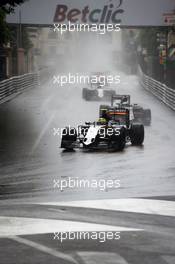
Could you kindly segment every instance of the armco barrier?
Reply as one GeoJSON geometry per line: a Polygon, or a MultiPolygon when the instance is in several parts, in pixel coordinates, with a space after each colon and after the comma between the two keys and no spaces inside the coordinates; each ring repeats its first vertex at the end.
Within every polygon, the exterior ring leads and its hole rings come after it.
{"type": "Polygon", "coordinates": [[[153,94],[155,96],[169,107],[174,110],[175,110],[175,90],[170,88],[165,85],[144,74],[140,68],[139,68],[138,72],[139,76],[139,80],[142,87],[153,94]]]}
{"type": "Polygon", "coordinates": [[[38,84],[38,73],[30,73],[22,75],[13,77],[9,79],[1,81],[0,84],[0,103],[6,102],[7,101],[11,99],[18,94],[27,89],[36,87],[38,84]]]}

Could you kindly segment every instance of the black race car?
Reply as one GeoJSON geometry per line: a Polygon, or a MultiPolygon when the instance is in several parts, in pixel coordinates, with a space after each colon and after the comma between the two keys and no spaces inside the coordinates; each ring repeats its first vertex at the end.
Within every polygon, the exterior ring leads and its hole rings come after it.
{"type": "MultiPolygon", "coordinates": [[[[111,104],[112,108],[114,106],[117,108],[123,107],[130,110],[130,121],[133,123],[141,123],[146,126],[149,126],[151,123],[151,110],[149,109],[145,109],[137,104],[131,104],[130,101],[130,95],[113,95],[111,98],[111,104]]],[[[99,112],[99,116],[102,117],[104,112],[111,107],[107,105],[101,105],[100,108],[99,112]]]]}
{"type": "Polygon", "coordinates": [[[80,125],[77,129],[68,127],[63,130],[61,141],[61,148],[71,150],[75,148],[92,149],[104,149],[118,151],[122,151],[124,148],[126,143],[130,141],[132,145],[142,145],[144,140],[144,126],[141,124],[131,124],[129,114],[130,116],[129,110],[124,108],[116,108],[110,107],[105,113],[105,117],[100,118],[98,122],[94,122],[92,123],[88,122],[84,125],[80,125]]]}

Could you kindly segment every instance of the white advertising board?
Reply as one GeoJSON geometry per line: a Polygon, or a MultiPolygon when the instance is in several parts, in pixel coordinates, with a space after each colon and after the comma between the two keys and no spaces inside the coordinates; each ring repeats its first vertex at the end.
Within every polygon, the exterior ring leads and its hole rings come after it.
{"type": "Polygon", "coordinates": [[[103,23],[107,24],[111,23],[115,24],[119,23],[124,26],[158,26],[165,25],[163,14],[172,12],[175,7],[175,0],[86,0],[30,0],[15,9],[15,13],[7,16],[7,23],[19,23],[20,19],[19,18],[19,10],[21,10],[21,23],[25,24],[36,25],[50,25],[54,23],[65,24],[69,21],[73,23],[86,23],[90,24],[97,23],[95,24],[103,23]]]}

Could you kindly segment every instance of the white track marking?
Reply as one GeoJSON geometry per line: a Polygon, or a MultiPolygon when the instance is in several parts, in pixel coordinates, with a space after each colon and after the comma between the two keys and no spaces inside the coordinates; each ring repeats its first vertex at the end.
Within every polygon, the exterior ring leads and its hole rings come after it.
{"type": "Polygon", "coordinates": [[[42,129],[40,134],[36,140],[33,146],[32,147],[30,154],[30,155],[34,153],[40,142],[42,138],[46,132],[50,125],[54,119],[56,114],[55,110],[50,117],[48,121],[44,127],[42,129]]]}
{"type": "Polygon", "coordinates": [[[105,231],[114,231],[118,232],[129,231],[142,231],[142,229],[129,228],[125,227],[108,225],[97,224],[84,222],[68,221],[61,220],[43,219],[32,218],[14,217],[10,217],[0,216],[0,237],[14,236],[23,235],[42,234],[58,232],[81,232],[85,231],[89,232],[94,231],[94,232],[105,231]]]}
{"type": "Polygon", "coordinates": [[[100,263],[107,264],[128,264],[128,262],[126,262],[124,258],[122,258],[119,254],[115,253],[105,252],[93,252],[79,251],[81,252],[76,252],[79,257],[83,260],[83,263],[88,264],[102,264],[100,263]]]}
{"type": "Polygon", "coordinates": [[[77,264],[77,261],[76,261],[70,256],[61,252],[55,250],[40,244],[23,238],[14,236],[15,237],[8,237],[8,238],[17,242],[21,244],[23,244],[36,249],[37,250],[45,253],[57,258],[59,258],[69,262],[77,264]]]}
{"type": "Polygon", "coordinates": [[[167,263],[168,264],[175,264],[175,256],[162,256],[162,257],[167,263]]]}
{"type": "Polygon", "coordinates": [[[131,198],[127,199],[117,199],[95,200],[74,201],[68,202],[61,202],[39,203],[46,205],[63,206],[80,207],[85,208],[100,209],[105,210],[116,211],[131,212],[136,213],[151,214],[169,216],[175,216],[175,202],[173,201],[154,200],[150,199],[134,199],[131,198]]]}

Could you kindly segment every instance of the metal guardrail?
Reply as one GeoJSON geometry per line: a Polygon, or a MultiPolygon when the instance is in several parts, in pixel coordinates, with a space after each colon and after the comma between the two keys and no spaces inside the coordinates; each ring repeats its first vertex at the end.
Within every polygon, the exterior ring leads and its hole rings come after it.
{"type": "Polygon", "coordinates": [[[142,72],[141,68],[139,68],[139,80],[142,87],[153,94],[155,96],[169,107],[174,110],[175,110],[175,90],[170,88],[164,84],[161,83],[150,77],[146,75],[142,72]]]}
{"type": "Polygon", "coordinates": [[[20,76],[16,76],[6,80],[1,81],[0,84],[0,103],[2,103],[10,99],[23,91],[27,89],[36,87],[38,84],[38,73],[29,73],[20,76]]]}

